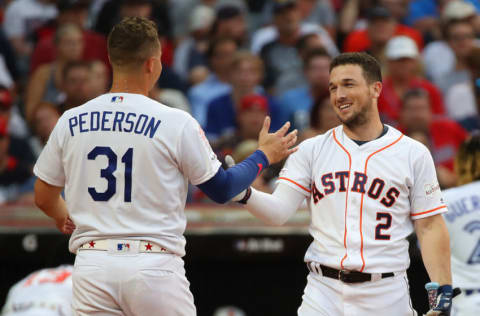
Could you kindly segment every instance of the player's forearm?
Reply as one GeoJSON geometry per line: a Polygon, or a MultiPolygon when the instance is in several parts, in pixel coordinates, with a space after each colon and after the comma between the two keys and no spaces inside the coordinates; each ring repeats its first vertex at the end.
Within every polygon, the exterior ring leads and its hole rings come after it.
{"type": "Polygon", "coordinates": [[[46,215],[55,219],[59,219],[66,218],[68,215],[66,204],[64,200],[61,196],[61,192],[64,188],[56,187],[52,186],[43,181],[38,179],[35,184],[35,203],[46,215]]]}
{"type": "Polygon", "coordinates": [[[273,194],[269,194],[256,190],[252,188],[252,193],[246,205],[249,212],[266,223],[272,225],[282,225],[289,219],[302,203],[305,198],[303,195],[291,188],[283,184],[279,184],[273,194]]]}
{"type": "Polygon", "coordinates": [[[268,167],[268,161],[263,151],[257,150],[245,160],[227,170],[223,170],[221,166],[216,175],[206,182],[199,185],[198,186],[208,197],[218,203],[224,203],[230,201],[235,196],[249,187],[261,171],[264,168],[268,167]]]}
{"type": "Polygon", "coordinates": [[[450,243],[448,230],[441,214],[427,218],[420,219],[415,222],[415,227],[418,239],[420,244],[423,261],[431,280],[440,284],[452,284],[450,260],[450,243]]]}

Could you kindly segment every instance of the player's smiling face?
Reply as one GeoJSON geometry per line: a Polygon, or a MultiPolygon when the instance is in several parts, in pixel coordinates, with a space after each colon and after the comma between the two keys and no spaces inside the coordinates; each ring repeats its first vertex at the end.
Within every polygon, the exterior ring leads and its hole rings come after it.
{"type": "Polygon", "coordinates": [[[347,64],[334,67],[330,74],[329,86],[330,100],[335,112],[342,123],[350,127],[362,125],[368,121],[372,112],[371,110],[373,106],[372,97],[372,93],[375,88],[364,77],[362,68],[359,65],[347,64]]]}

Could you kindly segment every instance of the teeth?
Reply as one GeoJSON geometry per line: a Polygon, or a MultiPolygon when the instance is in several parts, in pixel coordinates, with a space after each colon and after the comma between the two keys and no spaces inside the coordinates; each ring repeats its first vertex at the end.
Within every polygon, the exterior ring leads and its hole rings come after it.
{"type": "Polygon", "coordinates": [[[351,106],[350,102],[349,104],[344,104],[340,106],[340,109],[344,109],[350,107],[351,106]]]}

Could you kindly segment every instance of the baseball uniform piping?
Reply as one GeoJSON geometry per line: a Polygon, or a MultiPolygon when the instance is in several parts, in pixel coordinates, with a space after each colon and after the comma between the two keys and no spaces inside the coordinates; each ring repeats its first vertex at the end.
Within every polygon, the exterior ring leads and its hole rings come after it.
{"type": "Polygon", "coordinates": [[[422,212],[417,213],[413,213],[409,216],[416,216],[425,214],[433,212],[439,209],[445,208],[448,206],[444,205],[433,209],[422,212]]]}
{"type": "Polygon", "coordinates": [[[342,144],[337,140],[335,130],[333,130],[333,137],[335,141],[343,150],[347,155],[349,160],[349,167],[347,185],[345,201],[345,213],[344,226],[345,224],[344,231],[344,242],[345,254],[340,263],[341,268],[344,269],[343,264],[344,261],[347,257],[347,247],[346,243],[347,229],[347,221],[348,201],[348,193],[350,189],[349,183],[350,179],[351,167],[351,156],[350,154],[342,144]]]}
{"type": "MultiPolygon", "coordinates": [[[[361,194],[360,216],[360,226],[361,246],[360,251],[362,262],[362,267],[360,270],[362,273],[365,267],[365,262],[363,254],[363,231],[362,233],[363,207],[364,193],[361,194]]],[[[390,144],[374,152],[368,156],[365,162],[365,165],[364,174],[367,174],[367,167],[369,159],[376,154],[398,143],[403,136],[401,133],[400,137],[390,144]]]]}
{"type": "Polygon", "coordinates": [[[279,177],[278,179],[280,180],[280,179],[288,181],[296,185],[302,189],[308,192],[309,193],[312,191],[308,189],[298,183],[293,180],[283,177],[279,177]]]}

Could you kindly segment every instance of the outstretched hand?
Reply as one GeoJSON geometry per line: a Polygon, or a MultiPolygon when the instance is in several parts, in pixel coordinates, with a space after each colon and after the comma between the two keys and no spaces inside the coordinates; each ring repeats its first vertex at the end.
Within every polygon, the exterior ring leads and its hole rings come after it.
{"type": "Polygon", "coordinates": [[[287,134],[288,130],[290,127],[290,122],[286,122],[280,129],[273,133],[269,133],[270,124],[271,120],[269,116],[267,116],[264,121],[262,128],[259,134],[259,139],[258,141],[259,145],[258,149],[262,151],[266,156],[269,162],[269,164],[273,164],[282,160],[287,157],[294,152],[297,151],[297,147],[293,147],[297,140],[297,129],[287,134]]]}

